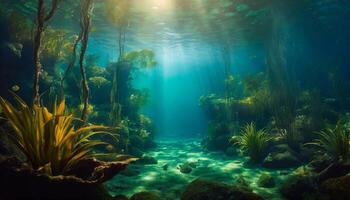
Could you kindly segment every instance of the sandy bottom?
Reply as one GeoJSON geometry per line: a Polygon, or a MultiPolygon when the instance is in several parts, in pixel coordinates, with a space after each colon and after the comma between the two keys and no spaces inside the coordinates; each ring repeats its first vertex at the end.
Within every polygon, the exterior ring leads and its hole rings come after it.
{"type": "Polygon", "coordinates": [[[290,170],[272,170],[261,168],[245,166],[244,161],[248,158],[236,157],[229,157],[221,152],[209,152],[203,151],[198,140],[191,140],[183,141],[164,141],[158,142],[158,147],[147,154],[154,157],[158,160],[158,164],[148,165],[130,165],[124,173],[116,176],[105,184],[111,195],[123,194],[129,196],[137,192],[146,191],[153,191],[158,193],[165,199],[174,200],[180,198],[181,194],[188,183],[199,177],[220,182],[231,184],[235,184],[238,176],[243,176],[253,191],[261,195],[267,199],[281,199],[276,189],[287,176],[290,170]],[[276,178],[276,188],[262,188],[257,185],[257,180],[262,173],[269,173],[276,178]],[[192,172],[188,174],[184,174],[179,171],[178,165],[187,162],[196,163],[196,168],[193,168],[192,172]],[[168,165],[167,170],[162,169],[164,165],[168,165]]]}

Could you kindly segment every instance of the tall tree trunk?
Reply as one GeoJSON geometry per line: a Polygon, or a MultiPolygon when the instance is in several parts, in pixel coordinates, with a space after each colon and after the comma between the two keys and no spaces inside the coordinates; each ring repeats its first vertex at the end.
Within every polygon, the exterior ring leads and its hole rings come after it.
{"type": "Polygon", "coordinates": [[[80,71],[82,79],[82,93],[83,107],[81,115],[81,119],[82,121],[86,121],[87,120],[88,110],[89,90],[86,73],[84,63],[84,59],[87,47],[89,37],[91,21],[91,17],[93,9],[93,0],[81,0],[82,5],[81,8],[81,24],[82,36],[80,54],[79,61],[80,71]]]}
{"type": "Polygon", "coordinates": [[[44,0],[38,0],[38,7],[36,21],[36,30],[34,38],[34,72],[33,93],[33,104],[37,105],[41,105],[40,104],[39,83],[42,67],[40,59],[41,51],[41,46],[42,38],[45,26],[45,23],[51,19],[54,15],[57,9],[59,0],[52,0],[51,7],[51,8],[48,14],[46,15],[45,11],[45,7],[44,0]]]}
{"type": "Polygon", "coordinates": [[[64,73],[60,81],[60,97],[62,101],[65,97],[64,88],[64,82],[66,78],[71,71],[76,61],[76,53],[78,45],[82,38],[82,31],[80,31],[79,35],[74,42],[72,53],[72,57],[73,56],[64,73]]]}

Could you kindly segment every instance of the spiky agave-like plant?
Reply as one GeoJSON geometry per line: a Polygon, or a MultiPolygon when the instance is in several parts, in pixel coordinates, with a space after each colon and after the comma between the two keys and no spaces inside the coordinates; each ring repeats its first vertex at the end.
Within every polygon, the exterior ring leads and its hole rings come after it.
{"type": "Polygon", "coordinates": [[[41,170],[50,175],[64,175],[81,160],[91,158],[96,155],[92,152],[92,147],[106,143],[96,140],[90,140],[91,136],[105,132],[106,127],[102,126],[90,125],[75,129],[72,123],[74,119],[72,115],[65,115],[65,101],[62,101],[58,106],[55,102],[51,113],[47,108],[35,105],[30,108],[22,99],[15,95],[15,99],[18,105],[17,109],[8,101],[0,97],[0,105],[5,115],[14,131],[11,137],[16,145],[26,156],[28,162],[34,170],[41,170]]]}
{"type": "Polygon", "coordinates": [[[310,143],[307,143],[307,145],[312,145],[316,146],[319,150],[319,153],[328,155],[334,161],[344,160],[348,160],[350,157],[350,135],[349,131],[344,128],[339,122],[334,129],[328,128],[319,132],[319,134],[318,132],[319,138],[310,143]]]}
{"type": "Polygon", "coordinates": [[[254,123],[249,123],[244,126],[244,127],[241,132],[241,134],[237,139],[236,144],[238,144],[243,152],[248,155],[253,162],[258,162],[261,160],[264,153],[266,149],[268,143],[271,138],[264,129],[257,130],[254,123]]]}

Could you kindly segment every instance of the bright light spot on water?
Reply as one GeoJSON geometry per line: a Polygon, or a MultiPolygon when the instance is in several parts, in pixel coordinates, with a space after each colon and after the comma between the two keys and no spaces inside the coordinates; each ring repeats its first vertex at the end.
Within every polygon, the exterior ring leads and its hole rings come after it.
{"type": "Polygon", "coordinates": [[[151,172],[149,173],[143,177],[142,176],[142,180],[147,181],[151,181],[155,180],[156,176],[157,178],[157,173],[155,172],[151,172]]]}
{"type": "Polygon", "coordinates": [[[223,167],[223,170],[230,170],[235,169],[240,167],[238,164],[234,163],[230,163],[226,165],[223,167]]]}
{"type": "Polygon", "coordinates": [[[169,0],[152,0],[151,3],[152,6],[153,4],[152,9],[162,11],[169,11],[173,6],[172,7],[172,2],[169,0]]]}

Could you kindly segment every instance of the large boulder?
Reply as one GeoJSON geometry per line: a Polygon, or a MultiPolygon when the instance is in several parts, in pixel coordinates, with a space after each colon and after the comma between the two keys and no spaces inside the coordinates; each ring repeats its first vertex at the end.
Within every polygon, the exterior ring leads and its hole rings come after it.
{"type": "Polygon", "coordinates": [[[323,195],[326,196],[327,196],[329,200],[346,200],[350,199],[350,177],[348,174],[347,176],[343,176],[338,178],[333,178],[326,180],[328,181],[323,182],[320,188],[320,191],[325,194],[323,195]]]}
{"type": "Polygon", "coordinates": [[[269,168],[289,168],[298,166],[302,163],[301,162],[296,155],[296,153],[290,148],[285,144],[281,144],[273,147],[268,155],[264,160],[263,162],[263,166],[269,168]]]}
{"type": "Polygon", "coordinates": [[[257,184],[259,187],[270,188],[274,187],[275,185],[275,181],[274,177],[270,174],[266,173],[262,173],[264,174],[261,174],[258,180],[257,184]]]}
{"type": "Polygon", "coordinates": [[[186,187],[184,192],[181,197],[181,200],[262,200],[262,197],[252,192],[247,189],[242,187],[225,184],[201,179],[197,179],[192,182],[186,187]]]}
{"type": "Polygon", "coordinates": [[[283,197],[284,197],[289,200],[295,200],[312,199],[311,196],[312,196],[316,193],[317,189],[317,185],[312,177],[308,176],[296,175],[292,175],[294,176],[291,176],[283,183],[279,189],[279,190],[283,197]]]}

